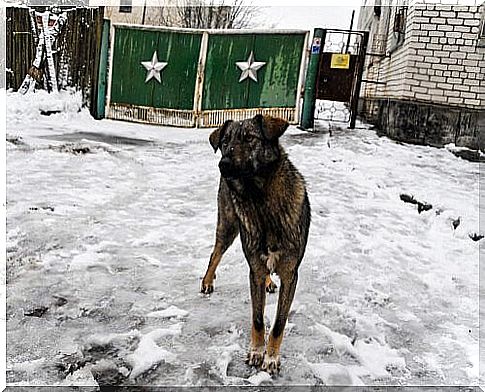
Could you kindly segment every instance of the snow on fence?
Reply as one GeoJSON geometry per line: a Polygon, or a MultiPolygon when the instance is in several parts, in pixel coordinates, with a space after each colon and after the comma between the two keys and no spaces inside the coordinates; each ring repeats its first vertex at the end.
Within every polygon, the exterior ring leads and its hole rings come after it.
{"type": "MultiPolygon", "coordinates": [[[[97,93],[100,49],[103,24],[103,13],[102,8],[75,8],[67,11],[67,21],[57,39],[56,48],[54,52],[54,59],[58,89],[72,88],[82,91],[84,103],[89,107],[92,113],[97,105],[97,93]]],[[[35,55],[35,29],[32,25],[29,7],[8,7],[6,11],[6,49],[7,87],[17,91],[33,63],[35,55]]]]}

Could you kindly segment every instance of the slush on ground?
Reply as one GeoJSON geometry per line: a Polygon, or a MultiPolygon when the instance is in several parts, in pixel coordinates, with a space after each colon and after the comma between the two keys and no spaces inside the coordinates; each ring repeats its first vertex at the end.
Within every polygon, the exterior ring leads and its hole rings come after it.
{"type": "MultiPolygon", "coordinates": [[[[185,129],[92,119],[77,95],[36,93],[28,95],[7,93],[7,382],[11,385],[253,385],[473,385],[478,383],[479,208],[479,164],[458,158],[447,148],[408,145],[377,136],[370,126],[360,123],[355,131],[334,126],[331,137],[323,125],[319,132],[308,133],[291,126],[281,140],[292,161],[306,178],[312,211],[312,222],[306,254],[300,268],[299,280],[282,347],[281,376],[273,378],[243,363],[249,346],[251,314],[247,264],[237,239],[222,260],[212,296],[199,294],[200,280],[206,270],[215,237],[219,154],[214,154],[208,140],[211,129],[185,129]],[[414,200],[432,207],[419,212],[414,200]]],[[[278,294],[268,295],[266,311],[267,329],[271,325],[278,294]]]]}

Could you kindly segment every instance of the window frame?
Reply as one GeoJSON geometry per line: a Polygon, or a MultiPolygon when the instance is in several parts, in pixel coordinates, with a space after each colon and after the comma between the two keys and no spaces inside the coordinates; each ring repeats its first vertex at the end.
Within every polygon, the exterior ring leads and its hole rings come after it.
{"type": "Polygon", "coordinates": [[[479,30],[478,37],[477,47],[485,47],[485,5],[483,5],[482,8],[480,24],[479,30]]]}
{"type": "Polygon", "coordinates": [[[132,0],[120,0],[119,13],[132,13],[132,0]]]}
{"type": "Polygon", "coordinates": [[[396,10],[393,19],[392,26],[392,30],[393,38],[392,43],[390,46],[390,54],[396,50],[404,44],[405,38],[406,27],[408,10],[408,6],[400,6],[395,8],[396,10]]]}

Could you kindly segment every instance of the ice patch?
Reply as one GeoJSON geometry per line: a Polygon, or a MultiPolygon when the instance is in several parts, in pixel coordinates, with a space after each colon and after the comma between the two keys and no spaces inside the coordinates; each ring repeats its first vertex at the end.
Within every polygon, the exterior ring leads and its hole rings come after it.
{"type": "Polygon", "coordinates": [[[160,245],[162,236],[163,236],[161,232],[159,231],[151,231],[143,237],[131,241],[132,246],[156,246],[160,245]]]}
{"type": "Polygon", "coordinates": [[[312,370],[315,376],[322,380],[325,385],[332,386],[363,386],[364,384],[360,379],[347,368],[342,365],[334,363],[307,363],[312,370]]]}
{"type": "Polygon", "coordinates": [[[88,367],[84,367],[76,371],[71,374],[67,375],[65,379],[60,385],[65,386],[73,386],[77,387],[90,386],[96,386],[98,385],[93,376],[92,373],[88,367]]]}
{"type": "Polygon", "coordinates": [[[74,271],[94,269],[95,268],[105,269],[108,273],[112,274],[112,275],[116,273],[107,265],[102,262],[104,258],[99,253],[92,251],[88,251],[74,257],[73,258],[70,265],[70,269],[74,271]]]}
{"type": "Polygon", "coordinates": [[[125,333],[113,334],[115,333],[109,334],[95,334],[90,336],[87,340],[87,344],[94,346],[105,346],[113,342],[120,341],[127,339],[139,338],[143,335],[137,330],[131,330],[125,333]]]}
{"type": "Polygon", "coordinates": [[[8,230],[6,238],[6,249],[12,248],[16,247],[22,235],[21,231],[17,228],[16,228],[12,230],[8,230]]]}
{"type": "Polygon", "coordinates": [[[371,341],[367,342],[362,340],[355,341],[355,349],[358,354],[358,358],[361,364],[369,371],[371,376],[375,378],[386,378],[390,376],[388,369],[393,368],[405,368],[406,364],[405,359],[399,355],[398,351],[387,346],[382,345],[375,341],[371,341]]]}
{"type": "Polygon", "coordinates": [[[371,377],[378,378],[384,378],[391,377],[387,369],[394,368],[405,368],[406,364],[404,358],[399,355],[398,351],[369,338],[365,340],[357,340],[353,345],[350,338],[346,336],[333,331],[326,326],[316,323],[313,328],[326,336],[331,342],[338,355],[341,356],[346,352],[356,359],[364,366],[371,377]]]}
{"type": "Polygon", "coordinates": [[[168,318],[176,317],[179,318],[185,317],[189,315],[189,312],[188,312],[177,307],[173,305],[172,305],[166,309],[157,311],[154,311],[147,314],[147,317],[168,318]]]}
{"type": "Polygon", "coordinates": [[[162,337],[172,334],[178,334],[180,326],[176,328],[164,329],[157,329],[143,336],[140,341],[136,350],[131,354],[126,357],[127,362],[132,366],[132,370],[130,374],[130,378],[133,379],[139,376],[163,361],[169,363],[174,363],[176,360],[176,355],[164,349],[155,342],[162,337]]]}
{"type": "Polygon", "coordinates": [[[252,385],[259,386],[261,383],[270,381],[273,379],[272,378],[269,374],[269,373],[262,371],[258,372],[258,373],[251,376],[247,379],[252,385]]]}
{"type": "MultiPolygon", "coordinates": [[[[449,342],[443,342],[442,347],[453,347],[455,344],[461,347],[466,353],[467,359],[464,363],[460,364],[464,369],[465,372],[472,382],[478,382],[480,362],[479,343],[478,337],[476,333],[472,334],[466,326],[457,327],[449,322],[445,322],[442,326],[453,332],[452,333],[453,337],[449,342]]],[[[478,314],[476,317],[474,330],[478,330],[477,326],[479,325],[478,314]]],[[[446,336],[442,338],[448,340],[446,336]]],[[[444,355],[448,355],[445,352],[444,355]]]]}
{"type": "Polygon", "coordinates": [[[157,259],[148,255],[137,255],[136,258],[137,259],[145,261],[152,265],[156,266],[160,266],[161,262],[157,259]]]}
{"type": "Polygon", "coordinates": [[[30,374],[36,371],[36,370],[44,365],[46,360],[45,358],[39,358],[39,359],[28,361],[16,363],[8,363],[7,366],[7,371],[24,372],[30,374]]]}
{"type": "Polygon", "coordinates": [[[156,329],[152,331],[145,335],[147,337],[155,341],[159,340],[163,337],[172,336],[177,336],[181,334],[182,330],[182,323],[176,323],[178,324],[173,324],[171,325],[167,328],[162,328],[156,329]]]}
{"type": "Polygon", "coordinates": [[[229,364],[231,361],[233,357],[234,353],[241,350],[241,348],[238,344],[234,344],[223,348],[222,352],[218,357],[216,363],[216,365],[219,371],[223,378],[227,378],[227,371],[229,364]]]}
{"type": "Polygon", "coordinates": [[[355,358],[359,357],[353,346],[351,339],[347,336],[333,331],[329,328],[319,323],[315,323],[315,324],[312,328],[316,329],[316,330],[324,335],[329,339],[338,355],[342,355],[346,352],[355,358]]]}
{"type": "Polygon", "coordinates": [[[412,321],[417,322],[421,320],[414,314],[408,311],[396,311],[396,317],[400,320],[404,322],[408,322],[412,321]]]}

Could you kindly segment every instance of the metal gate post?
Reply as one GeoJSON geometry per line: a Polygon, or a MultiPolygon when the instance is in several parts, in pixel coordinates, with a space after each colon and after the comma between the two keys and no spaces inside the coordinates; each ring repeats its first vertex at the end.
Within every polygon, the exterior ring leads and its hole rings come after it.
{"type": "Polygon", "coordinates": [[[306,129],[313,128],[314,122],[315,99],[316,93],[316,84],[320,55],[325,42],[325,30],[319,28],[315,28],[311,48],[310,56],[306,74],[304,98],[303,103],[301,122],[301,127],[306,129]],[[318,45],[318,41],[320,41],[320,45],[318,45]]]}
{"type": "Polygon", "coordinates": [[[102,27],[101,48],[99,58],[99,72],[98,76],[97,97],[96,104],[97,104],[95,116],[96,119],[100,119],[105,118],[106,95],[107,81],[108,54],[109,50],[109,36],[111,29],[110,20],[104,18],[102,27]]]}
{"type": "Polygon", "coordinates": [[[349,128],[354,130],[356,122],[360,93],[362,78],[363,70],[365,61],[365,57],[367,49],[369,34],[369,32],[364,32],[362,39],[362,44],[360,48],[359,59],[359,63],[357,67],[357,78],[355,88],[352,95],[351,108],[350,106],[351,115],[351,119],[349,128]]]}

